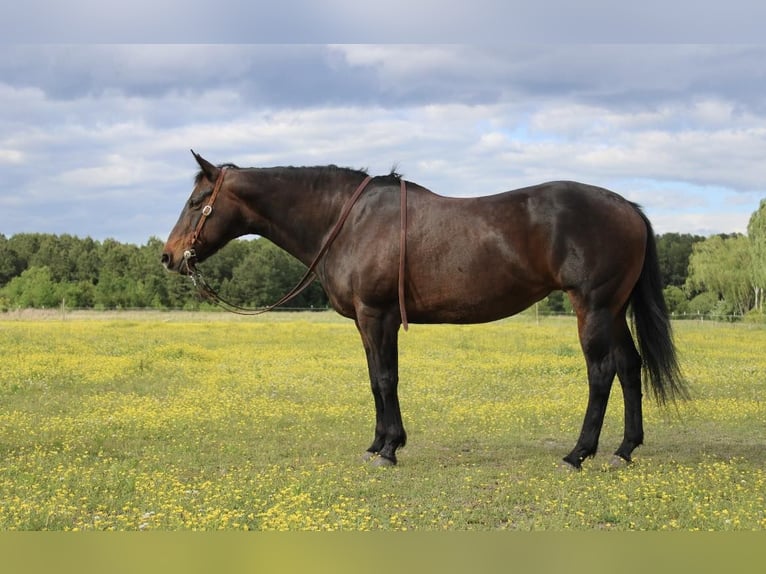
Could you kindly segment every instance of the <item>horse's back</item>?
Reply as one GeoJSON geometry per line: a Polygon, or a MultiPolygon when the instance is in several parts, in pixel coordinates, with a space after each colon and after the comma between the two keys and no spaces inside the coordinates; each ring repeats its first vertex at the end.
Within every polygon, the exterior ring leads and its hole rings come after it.
{"type": "Polygon", "coordinates": [[[571,181],[555,181],[492,195],[472,198],[445,198],[424,190],[412,204],[408,235],[431,254],[455,244],[455,249],[471,259],[479,257],[474,266],[485,264],[480,257],[483,252],[490,252],[507,264],[518,264],[538,275],[540,280],[557,278],[562,264],[573,257],[592,258],[645,240],[646,227],[636,206],[621,196],[606,189],[571,181]]]}

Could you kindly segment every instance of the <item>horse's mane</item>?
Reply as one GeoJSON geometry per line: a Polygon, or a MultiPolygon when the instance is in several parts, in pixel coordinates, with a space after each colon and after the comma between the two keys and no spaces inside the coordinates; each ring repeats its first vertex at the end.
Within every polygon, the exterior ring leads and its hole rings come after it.
{"type": "MultiPolygon", "coordinates": [[[[262,168],[251,168],[249,169],[268,171],[275,174],[294,175],[302,174],[329,175],[336,175],[340,174],[357,175],[365,176],[369,175],[369,168],[356,169],[347,167],[340,167],[333,164],[320,166],[305,166],[301,167],[289,166],[262,168]]],[[[393,166],[389,174],[378,177],[398,180],[402,178],[401,174],[397,172],[397,166],[393,166]]],[[[244,169],[232,163],[218,164],[217,168],[244,169]]],[[[201,180],[206,177],[203,171],[199,170],[195,177],[195,184],[199,184],[201,180]]]]}
{"type": "Polygon", "coordinates": [[[285,175],[298,175],[302,174],[311,175],[337,175],[341,174],[352,175],[368,175],[368,168],[357,169],[346,167],[342,167],[332,164],[329,165],[307,166],[295,167],[297,166],[286,166],[267,168],[262,169],[278,174],[281,173],[285,175]]]}

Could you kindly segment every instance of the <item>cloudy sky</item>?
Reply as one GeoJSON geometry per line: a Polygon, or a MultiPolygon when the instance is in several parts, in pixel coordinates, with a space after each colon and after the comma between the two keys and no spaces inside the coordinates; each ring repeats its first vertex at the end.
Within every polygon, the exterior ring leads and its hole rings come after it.
{"type": "Polygon", "coordinates": [[[338,164],[386,174],[394,164],[405,177],[442,194],[456,196],[484,195],[554,179],[572,179],[608,187],[643,205],[659,232],[717,233],[744,232],[750,215],[766,195],[766,45],[718,43],[522,43],[334,44],[318,43],[242,44],[114,44],[70,43],[18,43],[4,45],[0,53],[0,234],[27,232],[64,233],[143,244],[151,235],[165,239],[190,191],[195,169],[190,147],[214,163],[233,162],[243,166],[338,164]]]}

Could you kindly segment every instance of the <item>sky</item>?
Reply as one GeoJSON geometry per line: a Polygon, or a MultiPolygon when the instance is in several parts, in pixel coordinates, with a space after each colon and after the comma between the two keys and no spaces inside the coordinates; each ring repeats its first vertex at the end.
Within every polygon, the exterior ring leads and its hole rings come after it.
{"type": "MultiPolygon", "coordinates": [[[[665,41],[628,43],[567,41],[484,42],[482,38],[443,42],[441,36],[425,42],[334,43],[297,28],[296,41],[260,43],[197,43],[189,33],[159,44],[153,34],[121,43],[76,42],[65,35],[53,35],[55,42],[30,41],[20,32],[0,49],[0,232],[6,236],[24,232],[65,234],[143,244],[151,237],[166,238],[192,188],[196,168],[190,148],[214,163],[232,162],[244,167],[337,164],[384,175],[394,166],[408,179],[448,197],[485,195],[551,180],[570,179],[607,187],[642,205],[658,231],[700,234],[746,232],[748,219],[766,193],[766,44],[725,42],[683,43],[665,41]]],[[[341,40],[357,39],[355,34],[337,34],[341,40]]]]}

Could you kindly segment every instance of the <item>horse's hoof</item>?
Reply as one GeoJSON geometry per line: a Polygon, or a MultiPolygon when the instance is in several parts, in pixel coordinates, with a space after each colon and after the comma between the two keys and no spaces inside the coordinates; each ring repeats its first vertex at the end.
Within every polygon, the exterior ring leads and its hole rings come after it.
{"type": "Polygon", "coordinates": [[[377,456],[372,462],[372,466],[381,468],[386,467],[392,467],[396,465],[396,462],[383,456],[377,456]]]}
{"type": "Polygon", "coordinates": [[[620,456],[615,454],[611,458],[608,464],[608,468],[613,470],[624,468],[630,465],[631,461],[627,460],[620,456]]]}
{"type": "Polygon", "coordinates": [[[581,469],[581,467],[576,466],[566,460],[562,460],[558,465],[558,469],[565,472],[579,472],[581,469]]]}
{"type": "Polygon", "coordinates": [[[378,454],[370,451],[365,451],[361,457],[362,462],[368,462],[374,459],[377,455],[378,454]]]}

